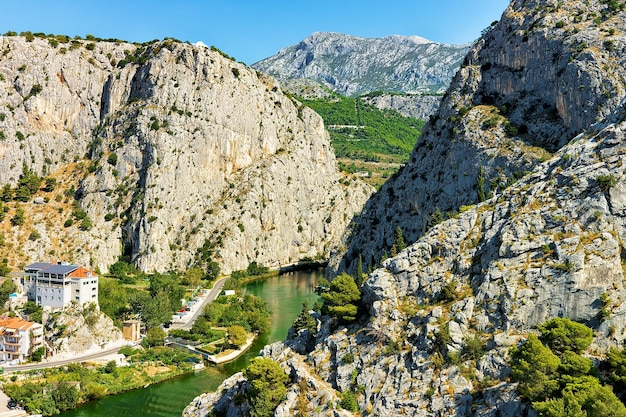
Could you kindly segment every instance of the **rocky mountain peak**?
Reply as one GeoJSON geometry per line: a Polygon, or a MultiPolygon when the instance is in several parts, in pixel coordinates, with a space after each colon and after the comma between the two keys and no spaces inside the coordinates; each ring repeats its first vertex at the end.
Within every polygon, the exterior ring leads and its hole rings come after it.
{"type": "Polygon", "coordinates": [[[348,96],[361,94],[378,90],[409,93],[442,91],[446,87],[468,49],[469,45],[449,45],[436,43],[417,36],[404,36],[396,35],[372,39],[336,33],[316,32],[297,44],[283,49],[273,56],[253,64],[254,68],[272,75],[282,82],[292,79],[309,79],[320,83],[332,90],[348,96]]]}

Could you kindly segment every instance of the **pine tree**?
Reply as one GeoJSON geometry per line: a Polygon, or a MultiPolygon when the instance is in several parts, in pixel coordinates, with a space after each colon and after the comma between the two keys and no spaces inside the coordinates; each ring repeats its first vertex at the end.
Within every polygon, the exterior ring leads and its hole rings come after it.
{"type": "Polygon", "coordinates": [[[364,279],[363,274],[363,266],[362,257],[360,253],[359,255],[358,262],[357,266],[356,277],[355,276],[357,286],[360,287],[363,283],[364,279]]]}

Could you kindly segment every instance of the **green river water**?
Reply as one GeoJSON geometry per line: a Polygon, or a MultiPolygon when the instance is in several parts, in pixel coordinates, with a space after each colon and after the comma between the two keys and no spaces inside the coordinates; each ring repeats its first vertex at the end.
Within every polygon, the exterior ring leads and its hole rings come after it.
{"type": "Polygon", "coordinates": [[[264,345],[284,339],[289,328],[300,312],[302,304],[307,299],[311,306],[318,298],[313,290],[319,278],[323,277],[323,270],[316,271],[300,271],[246,284],[242,289],[243,293],[250,293],[265,299],[272,314],[272,327],[271,332],[258,338],[247,353],[231,363],[218,366],[210,366],[204,370],[185,375],[140,389],[100,399],[83,405],[74,410],[59,415],[63,417],[127,417],[131,416],[154,417],[179,417],[185,407],[198,395],[204,392],[215,390],[224,379],[244,368],[253,357],[257,356],[264,345]]]}

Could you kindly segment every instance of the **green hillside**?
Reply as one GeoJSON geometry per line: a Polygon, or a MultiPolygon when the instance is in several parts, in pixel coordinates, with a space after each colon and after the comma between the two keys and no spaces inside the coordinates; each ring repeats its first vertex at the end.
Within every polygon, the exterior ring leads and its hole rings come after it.
{"type": "Polygon", "coordinates": [[[409,159],[410,154],[420,135],[425,122],[414,118],[406,117],[393,110],[382,110],[365,103],[360,98],[350,98],[342,96],[335,96],[330,98],[312,100],[299,98],[301,102],[313,109],[321,115],[330,134],[334,149],[343,170],[351,173],[360,172],[368,172],[370,177],[365,180],[378,187],[394,172],[409,159]]]}

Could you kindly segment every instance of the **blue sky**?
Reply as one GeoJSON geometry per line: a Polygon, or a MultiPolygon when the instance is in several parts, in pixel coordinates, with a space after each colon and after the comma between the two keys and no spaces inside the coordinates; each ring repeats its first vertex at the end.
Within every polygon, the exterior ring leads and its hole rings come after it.
{"type": "Polygon", "coordinates": [[[331,31],[372,38],[394,35],[416,35],[441,43],[466,43],[478,38],[482,29],[501,16],[510,0],[386,0],[341,1],[337,0],[290,1],[276,0],[265,1],[239,0],[185,0],[181,1],[113,0],[102,1],[86,0],[31,0],[3,2],[0,18],[0,34],[10,30],[18,32],[25,31],[84,36],[89,33],[102,38],[113,38],[141,42],[169,37],[192,42],[201,41],[208,45],[213,45],[240,61],[250,64],[274,54],[282,48],[296,43],[316,31],[331,31]]]}

